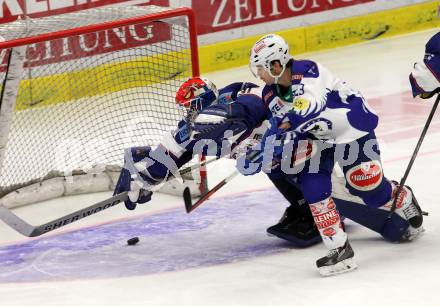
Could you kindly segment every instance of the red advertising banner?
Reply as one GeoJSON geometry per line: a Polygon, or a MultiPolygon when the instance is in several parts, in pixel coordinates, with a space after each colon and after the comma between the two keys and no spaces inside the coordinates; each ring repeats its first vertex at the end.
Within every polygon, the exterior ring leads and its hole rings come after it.
{"type": "Polygon", "coordinates": [[[198,26],[198,34],[204,34],[229,29],[277,20],[340,8],[369,2],[373,2],[376,0],[211,0],[209,1],[193,1],[192,7],[196,13],[198,26]]]}
{"type": "MultiPolygon", "coordinates": [[[[43,42],[39,42],[29,46],[27,50],[25,66],[38,66],[53,63],[57,63],[78,58],[86,57],[155,43],[171,39],[171,29],[169,25],[165,23],[149,23],[147,24],[138,24],[81,35],[68,37],[61,40],[56,40],[43,42]]],[[[36,18],[59,14],[74,11],[121,2],[128,2],[126,0],[47,0],[47,1],[39,0],[39,5],[46,1],[46,8],[51,2],[58,3],[57,10],[48,10],[37,12],[35,8],[31,16],[36,18]],[[76,5],[67,6],[68,2],[76,5]],[[63,2],[65,6],[62,8],[60,7],[63,2]]],[[[18,5],[24,1],[27,1],[28,5],[37,4],[36,0],[0,0],[3,5],[3,18],[1,22],[11,21],[21,15],[22,7],[18,5]],[[21,13],[16,16],[12,13],[21,13]]],[[[4,71],[6,66],[7,56],[7,50],[1,50],[0,55],[0,71],[4,71]]],[[[162,5],[168,5],[168,0],[155,0],[150,1],[146,0],[149,4],[162,5]]],[[[56,8],[53,5],[48,8],[56,8]]]]}
{"type": "MultiPolygon", "coordinates": [[[[128,0],[0,0],[0,23],[4,23],[14,21],[20,16],[26,15],[31,17],[36,18],[65,13],[87,9],[102,6],[127,2],[131,2],[128,0]]],[[[169,0],[144,0],[145,4],[163,6],[169,6],[169,0]]]]}
{"type": "MultiPolygon", "coordinates": [[[[37,66],[61,62],[74,59],[97,55],[114,51],[118,51],[168,40],[171,38],[171,30],[168,24],[164,23],[148,23],[146,24],[139,24],[110,29],[76,36],[70,36],[66,38],[32,44],[27,49],[25,65],[27,67],[37,66]]],[[[1,50],[0,56],[1,58],[0,67],[0,71],[4,71],[7,63],[6,50],[1,50]]]]}
{"type": "Polygon", "coordinates": [[[27,57],[28,63],[32,65],[42,65],[96,55],[109,52],[123,50],[135,47],[167,40],[169,40],[171,35],[169,25],[165,23],[153,23],[148,24],[138,24],[76,36],[71,36],[61,40],[55,40],[44,43],[38,43],[28,48],[27,57]]]}

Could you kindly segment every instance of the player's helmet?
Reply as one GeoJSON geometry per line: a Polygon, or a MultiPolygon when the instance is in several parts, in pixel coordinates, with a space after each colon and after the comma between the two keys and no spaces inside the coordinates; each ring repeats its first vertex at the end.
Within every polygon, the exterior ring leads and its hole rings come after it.
{"type": "Polygon", "coordinates": [[[204,108],[216,102],[218,98],[219,94],[215,84],[206,78],[200,77],[193,77],[184,82],[177,91],[175,99],[177,104],[183,108],[189,111],[194,112],[200,112],[204,108]]]}
{"type": "Polygon", "coordinates": [[[272,61],[278,60],[283,68],[283,69],[280,75],[284,72],[287,64],[291,58],[288,45],[284,39],[280,36],[275,34],[269,34],[264,36],[255,43],[251,50],[250,63],[250,69],[254,76],[258,78],[257,70],[259,66],[263,68],[273,77],[278,77],[280,76],[273,75],[270,70],[272,61]]]}

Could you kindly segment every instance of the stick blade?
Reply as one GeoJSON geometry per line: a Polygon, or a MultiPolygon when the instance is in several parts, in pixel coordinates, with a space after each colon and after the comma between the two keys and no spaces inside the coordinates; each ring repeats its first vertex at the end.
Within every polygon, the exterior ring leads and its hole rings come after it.
{"type": "Polygon", "coordinates": [[[1,220],[9,226],[21,234],[27,237],[33,237],[41,235],[41,233],[33,226],[23,220],[17,216],[8,209],[6,207],[0,206],[0,220],[1,220]]]}
{"type": "Polygon", "coordinates": [[[191,193],[190,188],[186,187],[184,190],[183,195],[185,206],[186,212],[189,213],[192,211],[192,206],[193,208],[191,193]]]}

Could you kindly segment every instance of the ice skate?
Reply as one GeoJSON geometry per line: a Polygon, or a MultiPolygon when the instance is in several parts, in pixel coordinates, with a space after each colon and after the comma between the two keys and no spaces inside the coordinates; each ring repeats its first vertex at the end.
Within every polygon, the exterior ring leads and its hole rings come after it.
{"type": "Polygon", "coordinates": [[[354,252],[347,240],[344,246],[330,250],[328,255],[317,260],[316,264],[319,270],[319,273],[323,276],[329,276],[343,273],[351,271],[357,268],[357,265],[354,260],[354,252]]]}

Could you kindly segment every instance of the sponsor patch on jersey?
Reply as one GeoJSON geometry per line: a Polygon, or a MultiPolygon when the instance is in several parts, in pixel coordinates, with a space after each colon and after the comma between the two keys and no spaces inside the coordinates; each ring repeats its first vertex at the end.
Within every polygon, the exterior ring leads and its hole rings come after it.
{"type": "Polygon", "coordinates": [[[301,74],[293,74],[291,79],[294,80],[301,80],[303,77],[303,75],[301,74]]]}
{"type": "Polygon", "coordinates": [[[378,187],[382,181],[383,177],[383,173],[381,165],[379,161],[373,160],[375,161],[365,162],[352,168],[346,173],[346,179],[350,186],[357,190],[364,191],[370,191],[378,187]]]}
{"type": "Polygon", "coordinates": [[[307,99],[303,98],[299,97],[301,98],[296,98],[294,101],[293,109],[296,111],[301,111],[307,109],[309,107],[310,103],[307,99]]]}
{"type": "Polygon", "coordinates": [[[282,117],[287,111],[288,108],[285,105],[285,104],[280,98],[276,97],[269,103],[268,109],[269,108],[274,117],[275,116],[282,117]]]}

